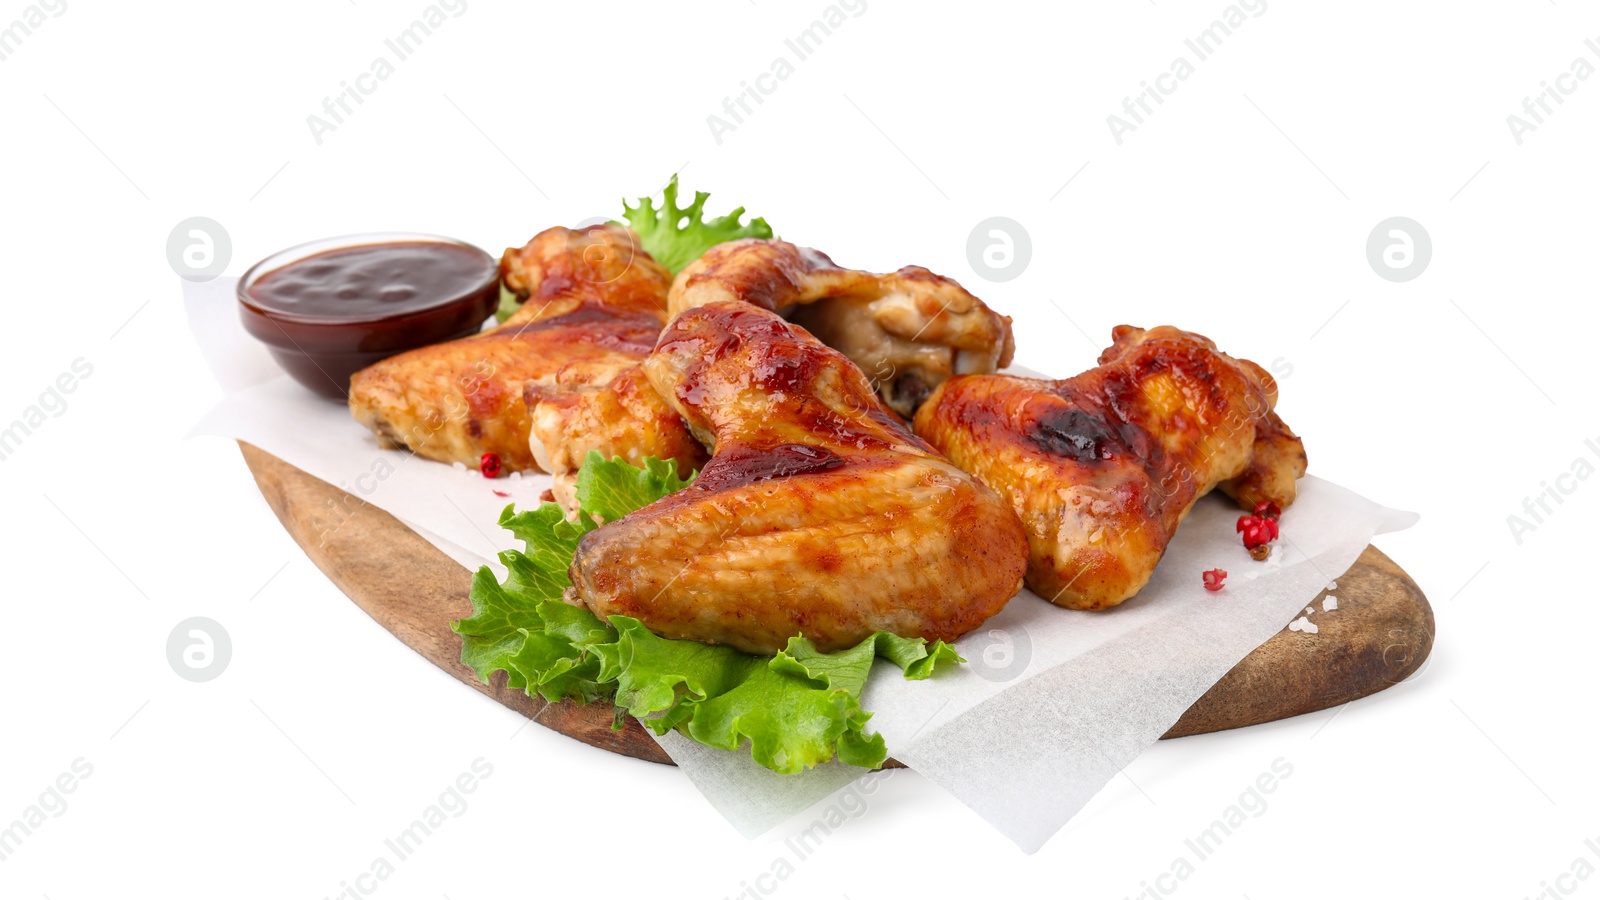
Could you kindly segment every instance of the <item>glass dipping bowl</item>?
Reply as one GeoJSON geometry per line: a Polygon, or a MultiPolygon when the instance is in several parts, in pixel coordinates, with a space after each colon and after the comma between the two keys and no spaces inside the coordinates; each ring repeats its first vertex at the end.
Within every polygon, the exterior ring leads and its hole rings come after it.
{"type": "MultiPolygon", "coordinates": [[[[322,396],[345,402],[352,374],[381,360],[405,351],[478,333],[499,304],[499,263],[481,248],[452,238],[411,232],[379,232],[326,238],[294,246],[264,258],[246,272],[236,288],[240,314],[245,330],[265,344],[278,364],[299,383],[322,396]],[[339,311],[339,299],[323,298],[321,307],[285,308],[296,304],[278,301],[262,282],[326,253],[326,260],[376,261],[387,246],[391,253],[436,254],[451,261],[452,277],[448,284],[426,284],[426,276],[390,311],[376,309],[371,294],[348,299],[359,310],[339,311]]],[[[294,280],[306,283],[306,272],[297,272],[294,280]]]]}

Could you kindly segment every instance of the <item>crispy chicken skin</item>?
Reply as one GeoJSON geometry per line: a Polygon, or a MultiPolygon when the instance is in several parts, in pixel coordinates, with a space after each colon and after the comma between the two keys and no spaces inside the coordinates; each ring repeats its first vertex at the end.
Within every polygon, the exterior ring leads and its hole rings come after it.
{"type": "Polygon", "coordinates": [[[510,319],[544,319],[562,312],[546,310],[546,305],[569,308],[581,302],[650,314],[665,322],[665,291],[670,289],[671,274],[640,247],[638,237],[628,228],[613,224],[602,224],[579,229],[553,227],[540,232],[521,248],[507,248],[500,263],[503,285],[525,303],[510,319]]]}
{"type": "Polygon", "coordinates": [[[1295,499],[1295,480],[1307,471],[1302,443],[1274,412],[1278,388],[1270,375],[1254,363],[1224,355],[1205,337],[1166,326],[1146,330],[1119,325],[1097,368],[1066,380],[1052,381],[997,375],[954,378],[937,389],[915,416],[916,433],[1011,501],[1027,530],[1031,552],[1026,585],[1045,599],[1069,608],[1102,609],[1127,601],[1145,585],[1178,526],[1197,498],[1219,485],[1248,509],[1264,499],[1285,508],[1295,499]]]}
{"type": "Polygon", "coordinates": [[[531,447],[539,468],[553,474],[553,498],[571,514],[577,509],[576,475],[589,451],[599,452],[606,460],[622,456],[629,464],[642,467],[645,457],[676,461],[680,477],[686,478],[707,460],[705,448],[689,434],[681,416],[656,392],[637,363],[622,370],[605,383],[596,385],[557,385],[555,389],[534,382],[526,385],[525,398],[532,422],[531,447]]]}
{"type": "MultiPolygon", "coordinates": [[[[501,261],[503,283],[525,301],[506,322],[487,333],[403,353],[355,374],[348,401],[355,419],[375,432],[386,446],[407,447],[425,458],[476,466],[484,453],[494,452],[514,471],[545,466],[529,443],[533,417],[524,395],[532,388],[551,394],[598,390],[649,353],[666,318],[665,301],[671,275],[639,248],[633,232],[616,225],[602,225],[579,230],[556,227],[540,232],[525,247],[508,250],[501,261]]],[[[689,441],[680,423],[653,420],[636,425],[638,432],[665,447],[689,441]]],[[[610,423],[615,432],[626,431],[626,424],[610,423]]]]}
{"type": "Polygon", "coordinates": [[[665,330],[643,368],[650,381],[714,454],[693,485],[583,536],[570,570],[576,598],[598,615],[634,616],[659,635],[729,645],[753,653],[774,653],[802,633],[827,652],[856,644],[877,630],[948,641],[976,627],[1003,607],[1019,588],[1028,552],[1022,525],[1003,498],[936,454],[885,407],[855,364],[774,313],[742,302],[717,302],[682,312],[665,330]]]}
{"type": "Polygon", "coordinates": [[[954,374],[989,373],[1010,363],[1014,348],[1009,318],[996,313],[954,281],[913,265],[885,275],[840,268],[826,254],[779,240],[747,239],[716,245],[684,269],[673,282],[668,302],[672,314],[717,301],[741,300],[779,314],[801,325],[826,345],[842,352],[863,370],[891,408],[907,418],[937,385],[954,374]]]}

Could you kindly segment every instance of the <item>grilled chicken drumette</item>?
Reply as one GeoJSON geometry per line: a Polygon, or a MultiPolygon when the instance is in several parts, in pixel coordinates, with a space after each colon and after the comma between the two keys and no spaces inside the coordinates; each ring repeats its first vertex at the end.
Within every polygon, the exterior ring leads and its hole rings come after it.
{"type": "Polygon", "coordinates": [[[1092,610],[1113,606],[1133,596],[1148,580],[1178,526],[1197,498],[1218,486],[1248,510],[1264,500],[1285,508],[1295,499],[1295,482],[1307,469],[1302,443],[1274,412],[1278,389],[1272,377],[1256,364],[1220,353],[1209,339],[1170,327],[1142,329],[1119,325],[1097,367],[1071,379],[1053,381],[998,375],[955,378],[945,383],[922,406],[915,419],[915,432],[985,483],[1008,497],[1028,531],[1031,558],[1026,583],[1035,593],[1062,606],[1092,610]]]}

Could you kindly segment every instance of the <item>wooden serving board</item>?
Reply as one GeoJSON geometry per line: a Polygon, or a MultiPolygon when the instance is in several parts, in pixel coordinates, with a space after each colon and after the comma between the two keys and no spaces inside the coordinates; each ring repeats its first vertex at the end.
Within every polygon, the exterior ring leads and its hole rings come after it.
{"type": "MultiPolygon", "coordinates": [[[[603,701],[585,706],[566,701],[552,704],[504,686],[504,672],[487,685],[459,661],[461,641],[448,624],[472,614],[468,594],[472,574],[389,514],[249,444],[240,442],[242,453],[270,507],[310,559],[364,611],[406,645],[469,686],[549,728],[593,746],[640,759],[670,764],[670,760],[636,719],[626,718],[623,730],[613,730],[613,707],[603,701]]],[[[1328,708],[1381,691],[1419,670],[1431,650],[1435,628],[1432,609],[1414,580],[1384,554],[1370,545],[1347,572],[1337,577],[1338,615],[1317,616],[1318,634],[1282,630],[1242,660],[1191,707],[1163,737],[1170,738],[1237,728],[1328,708]]]]}

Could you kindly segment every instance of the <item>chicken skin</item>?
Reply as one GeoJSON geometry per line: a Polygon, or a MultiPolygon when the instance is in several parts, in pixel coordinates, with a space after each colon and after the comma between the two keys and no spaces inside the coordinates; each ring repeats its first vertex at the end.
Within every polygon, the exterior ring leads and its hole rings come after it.
{"type": "Polygon", "coordinates": [[[691,436],[679,414],[655,391],[638,363],[623,369],[605,383],[582,385],[558,383],[553,387],[532,381],[525,386],[525,402],[531,418],[531,448],[538,466],[553,475],[553,499],[572,515],[578,507],[575,491],[577,472],[590,452],[599,452],[604,459],[622,458],[631,465],[642,467],[645,457],[676,461],[680,477],[686,478],[707,460],[705,448],[691,436]]]}
{"type": "Polygon", "coordinates": [[[1219,485],[1247,509],[1264,500],[1285,508],[1295,499],[1295,480],[1307,471],[1302,443],[1274,412],[1278,391],[1273,378],[1256,364],[1220,353],[1208,338],[1166,326],[1146,330],[1120,325],[1096,368],[1068,380],[1052,381],[997,375],[954,378],[937,389],[915,416],[915,431],[957,464],[1009,498],[1027,530],[1031,554],[1026,582],[1033,591],[1061,607],[1103,610],[1129,599],[1146,584],[1178,526],[1198,498],[1219,485]]]}
{"type": "MultiPolygon", "coordinates": [[[[355,374],[348,399],[355,419],[373,430],[386,446],[407,448],[428,459],[477,466],[484,453],[496,453],[510,470],[549,469],[571,455],[562,453],[560,429],[552,437],[558,444],[552,453],[531,443],[535,411],[526,398],[557,399],[569,394],[599,394],[620,374],[636,366],[650,351],[665,320],[670,274],[643,251],[632,231],[612,224],[578,230],[556,227],[540,232],[525,247],[508,250],[501,261],[502,283],[525,301],[502,325],[482,334],[399,354],[355,374]]],[[[692,450],[684,475],[698,462],[698,449],[675,416],[611,422],[611,444],[622,444],[631,433],[638,446],[625,455],[671,457],[680,447],[692,450]]],[[[618,416],[633,411],[624,403],[609,410],[618,416]]]]}
{"type": "Polygon", "coordinates": [[[634,616],[660,636],[729,645],[751,653],[773,654],[802,633],[826,652],[852,646],[880,629],[910,637],[952,640],[997,613],[1019,589],[1026,562],[1026,536],[1013,510],[999,495],[941,457],[885,408],[863,373],[848,359],[774,313],[744,302],[717,302],[684,311],[666,328],[643,368],[651,383],[714,453],[692,485],[583,536],[570,569],[574,597],[596,614],[634,616]]]}
{"type": "Polygon", "coordinates": [[[679,273],[668,296],[671,314],[713,302],[740,300],[777,313],[802,326],[823,343],[843,353],[865,372],[888,406],[907,418],[938,384],[955,374],[990,373],[1010,363],[1014,348],[1009,317],[999,315],[953,280],[912,265],[884,275],[838,267],[826,254],[779,240],[746,239],[715,245],[679,273]]]}

